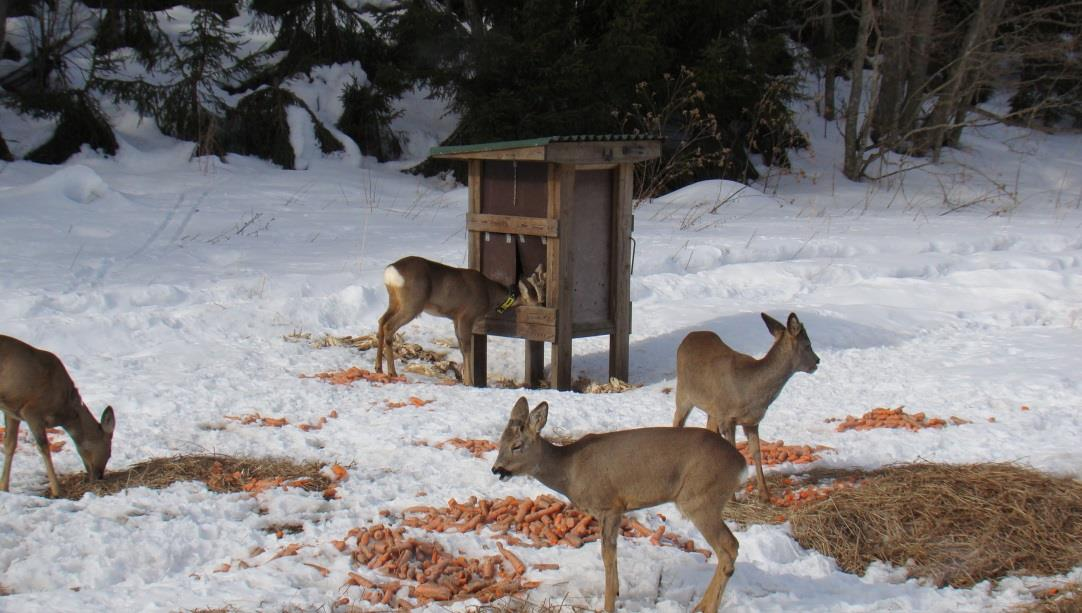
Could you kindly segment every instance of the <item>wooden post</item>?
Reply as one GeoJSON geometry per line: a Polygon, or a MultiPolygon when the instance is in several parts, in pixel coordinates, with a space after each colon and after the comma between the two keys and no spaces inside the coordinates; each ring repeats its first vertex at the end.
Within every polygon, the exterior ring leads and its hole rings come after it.
{"type": "Polygon", "coordinates": [[[550,377],[555,388],[562,391],[570,390],[571,383],[572,333],[573,318],[572,307],[573,283],[572,274],[574,270],[572,245],[570,239],[574,188],[575,166],[568,164],[552,164],[549,173],[549,217],[558,220],[560,237],[548,241],[547,305],[556,306],[555,339],[552,346],[551,369],[550,377]]]}
{"type": "MultiPolygon", "coordinates": [[[[487,387],[487,335],[481,334],[471,334],[472,340],[472,347],[468,354],[463,350],[464,355],[472,356],[468,365],[464,362],[463,371],[469,370],[472,376],[471,384],[475,387],[487,387]]],[[[470,214],[481,214],[481,196],[482,160],[473,159],[468,161],[468,210],[470,214]]],[[[481,253],[482,231],[468,231],[468,267],[479,272],[482,268],[481,253]]]]}
{"type": "Polygon", "coordinates": [[[630,278],[631,270],[631,252],[632,246],[630,238],[633,220],[632,201],[633,177],[633,165],[629,163],[620,163],[615,173],[615,183],[613,193],[613,225],[610,311],[612,315],[613,329],[610,338],[609,376],[627,382],[629,375],[629,338],[631,323],[630,278]]]}
{"type": "Polygon", "coordinates": [[[544,368],[544,353],[545,343],[541,341],[525,340],[525,381],[527,387],[533,389],[537,388],[543,376],[544,368]]]}

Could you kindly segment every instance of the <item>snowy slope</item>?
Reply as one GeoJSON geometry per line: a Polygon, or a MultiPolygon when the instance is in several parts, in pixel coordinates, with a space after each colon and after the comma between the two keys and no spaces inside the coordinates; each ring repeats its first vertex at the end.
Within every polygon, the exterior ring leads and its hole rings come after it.
{"type": "MultiPolygon", "coordinates": [[[[297,375],[371,363],[373,355],[343,348],[317,349],[282,339],[292,332],[359,334],[372,332],[387,302],[380,275],[385,264],[410,253],[464,266],[466,189],[395,172],[366,158],[311,159],[306,171],[282,171],[254,158],[188,160],[190,145],[171,141],[129,115],[121,120],[122,151],[110,160],[88,152],[58,168],[19,162],[0,167],[0,331],[60,354],[95,413],[111,402],[119,419],[111,469],[175,453],[274,454],[350,466],[336,501],[293,490],[218,496],[196,483],[70,502],[39,498],[45,471],[27,441],[16,454],[11,494],[0,494],[0,587],[0,611],[170,610],[231,606],[242,610],[325,609],[342,595],[349,559],[329,546],[353,527],[381,520],[378,512],[476,497],[535,496],[546,488],[526,478],[501,483],[469,453],[414,445],[457,437],[497,439],[518,391],[438,386],[412,375],[410,386],[333,386],[297,375]],[[243,426],[223,416],[257,412],[302,423],[333,411],[340,416],[318,431],[243,426]],[[291,542],[308,545],[295,557],[249,556],[255,546],[272,552],[291,542]],[[304,531],[278,539],[263,528],[281,522],[303,523],[304,531]],[[413,394],[436,402],[388,412],[385,404],[413,394]],[[262,565],[218,574],[213,569],[240,559],[262,565]],[[325,578],[303,561],[330,568],[325,578]]],[[[748,189],[721,182],[698,183],[637,210],[631,379],[645,387],[616,396],[530,391],[529,400],[550,402],[549,432],[570,435],[671,422],[675,347],[689,330],[710,328],[738,349],[761,356],[771,340],[757,314],[799,313],[823,362],[816,374],[794,376],[760,427],[765,438],[832,446],[820,465],[874,467],[897,461],[1017,461],[1054,473],[1082,476],[1082,353],[1082,166],[1077,135],[1050,136],[999,127],[973,130],[953,161],[875,185],[851,184],[835,170],[839,138],[808,117],[814,149],[795,155],[794,171],[748,189]],[[912,433],[892,430],[838,433],[826,419],[904,403],[910,410],[971,420],[969,425],[912,433]]],[[[1002,608],[1028,599],[1027,580],[1013,579],[968,590],[934,589],[881,566],[861,578],[840,572],[830,559],[799,547],[784,526],[739,529],[740,555],[723,603],[726,611],[954,611],[1002,608]]],[[[698,599],[714,567],[700,556],[622,539],[620,606],[629,611],[684,611],[698,599]]],[[[578,549],[515,549],[526,562],[559,562],[561,570],[530,574],[544,583],[531,597],[601,607],[603,576],[597,543],[578,549]]],[[[607,374],[606,340],[576,340],[574,372],[601,381],[607,374]]],[[[489,373],[519,377],[523,363],[518,341],[491,339],[489,373]]],[[[403,329],[408,339],[429,346],[452,335],[449,322],[425,316],[403,329]]],[[[447,546],[474,555],[493,549],[492,541],[475,535],[433,535],[447,546]]],[[[70,443],[53,457],[61,473],[82,470],[70,443]]],[[[674,508],[660,507],[674,532],[698,536],[674,508]]],[[[420,122],[414,144],[433,139],[433,121],[420,122]]]]}

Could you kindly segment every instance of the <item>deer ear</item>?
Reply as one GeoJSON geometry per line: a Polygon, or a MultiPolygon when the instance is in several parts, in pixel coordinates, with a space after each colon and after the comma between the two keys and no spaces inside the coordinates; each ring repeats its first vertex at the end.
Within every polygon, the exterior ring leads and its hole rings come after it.
{"type": "Polygon", "coordinates": [[[795,336],[799,335],[803,329],[803,326],[795,313],[790,313],[787,322],[787,328],[790,335],[795,336]]]}
{"type": "Polygon", "coordinates": [[[772,317],[765,313],[761,313],[761,316],[769,331],[773,336],[778,337],[785,331],[785,326],[772,317]]]}
{"type": "Polygon", "coordinates": [[[111,406],[107,406],[101,415],[100,424],[104,433],[108,435],[111,435],[115,428],[115,417],[113,409],[111,406]]]}
{"type": "Polygon", "coordinates": [[[516,420],[525,423],[528,417],[529,412],[528,401],[524,396],[518,399],[513,408],[510,418],[513,422],[516,420]]]}
{"type": "Polygon", "coordinates": [[[527,429],[534,434],[539,434],[547,422],[547,417],[548,407],[547,402],[542,402],[536,406],[530,414],[527,424],[527,429]]]}

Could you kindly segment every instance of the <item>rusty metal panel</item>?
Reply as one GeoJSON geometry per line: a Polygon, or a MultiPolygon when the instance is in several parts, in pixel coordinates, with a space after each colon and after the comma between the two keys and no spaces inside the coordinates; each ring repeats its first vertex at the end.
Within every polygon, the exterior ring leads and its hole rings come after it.
{"type": "Polygon", "coordinates": [[[595,322],[601,320],[611,320],[610,297],[612,254],[613,194],[614,177],[613,170],[581,170],[576,172],[572,207],[571,242],[574,251],[573,264],[573,287],[572,310],[574,323],[595,322]]]}
{"type": "Polygon", "coordinates": [[[498,214],[545,218],[547,214],[548,163],[539,162],[525,162],[485,160],[482,169],[481,182],[481,214],[498,214]]]}

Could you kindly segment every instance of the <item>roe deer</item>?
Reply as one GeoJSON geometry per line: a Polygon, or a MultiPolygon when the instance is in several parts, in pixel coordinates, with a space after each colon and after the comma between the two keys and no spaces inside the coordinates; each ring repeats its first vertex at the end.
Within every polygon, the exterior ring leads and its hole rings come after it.
{"type": "Polygon", "coordinates": [[[805,328],[794,313],[790,313],[786,326],[762,312],[762,318],[775,340],[770,350],[761,360],[732,350],[714,332],[700,331],[689,333],[677,348],[677,366],[676,407],[673,420],[673,427],[683,426],[692,408],[697,406],[708,414],[707,429],[719,432],[735,446],[735,426],[742,425],[755,464],[760,497],[765,502],[770,500],[761,463],[758,426],[770,404],[776,399],[785,384],[795,372],[814,373],[820,361],[813,349],[805,328]]]}
{"type": "Polygon", "coordinates": [[[8,491],[10,474],[20,423],[26,421],[45,464],[51,494],[54,498],[60,496],[60,486],[52,463],[46,428],[62,427],[72,439],[86,469],[90,482],[104,477],[105,468],[110,456],[115,419],[112,407],[107,407],[102,414],[100,425],[82,401],[78,391],[59,358],[50,352],[38,349],[14,338],[0,335],[0,407],[5,417],[4,462],[0,491],[8,491]]]}
{"type": "Polygon", "coordinates": [[[486,277],[476,270],[451,267],[416,256],[407,256],[387,266],[384,272],[384,282],[389,296],[388,309],[379,319],[375,371],[382,372],[385,351],[389,375],[397,375],[392,341],[396,332],[423,312],[451,319],[463,358],[462,374],[464,384],[473,385],[471,368],[473,328],[475,322],[489,313],[501,313],[516,306],[541,304],[544,300],[544,274],[540,265],[527,279],[518,281],[518,292],[486,277]]]}
{"type": "Polygon", "coordinates": [[[743,457],[733,446],[712,432],[698,428],[643,428],[588,435],[568,445],[557,446],[542,438],[540,433],[547,420],[547,404],[542,402],[529,412],[526,397],[521,397],[514,406],[500,441],[498,456],[492,470],[502,481],[519,474],[529,475],[568,498],[573,505],[591,514],[601,525],[602,558],[605,570],[605,611],[613,611],[619,586],[617,569],[616,546],[623,512],[672,502],[690,519],[717,554],[717,568],[695,611],[717,612],[726,585],[733,572],[739,544],[722,519],[722,509],[737,488],[746,466],[743,457]]]}

